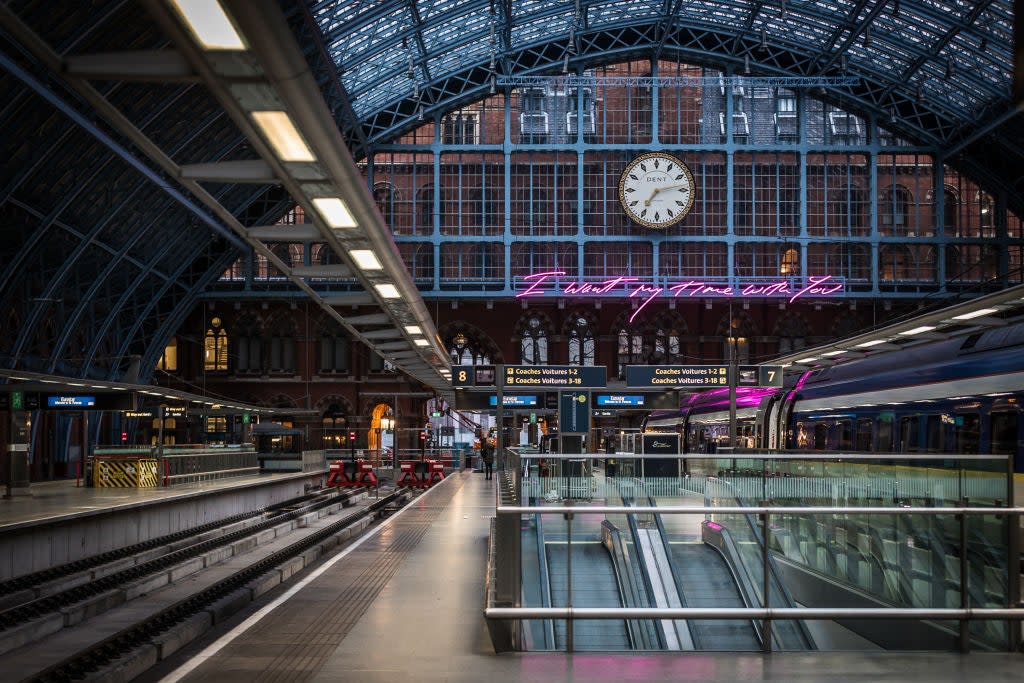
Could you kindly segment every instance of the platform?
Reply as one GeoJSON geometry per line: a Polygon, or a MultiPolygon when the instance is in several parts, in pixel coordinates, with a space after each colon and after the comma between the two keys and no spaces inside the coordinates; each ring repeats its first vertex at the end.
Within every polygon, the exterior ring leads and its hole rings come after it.
{"type": "Polygon", "coordinates": [[[378,527],[376,531],[320,568],[162,679],[163,683],[215,681],[351,681],[389,683],[406,680],[455,682],[586,681],[593,683],[631,681],[904,681],[917,679],[941,682],[1018,681],[1024,657],[1016,654],[872,653],[841,652],[756,654],[708,653],[568,654],[564,653],[494,654],[483,618],[483,578],[489,521],[494,512],[494,490],[482,475],[465,472],[453,475],[378,527]]]}
{"type": "Polygon", "coordinates": [[[73,480],[32,484],[32,495],[0,500],[0,581],[45,569],[245,513],[301,496],[310,485],[319,485],[325,476],[323,472],[241,476],[164,488],[145,489],[76,487],[73,480]]]}

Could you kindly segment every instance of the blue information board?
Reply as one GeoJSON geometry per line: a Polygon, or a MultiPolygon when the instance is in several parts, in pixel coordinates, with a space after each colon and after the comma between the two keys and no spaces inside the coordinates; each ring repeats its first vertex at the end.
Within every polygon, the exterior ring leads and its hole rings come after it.
{"type": "Polygon", "coordinates": [[[96,403],[96,396],[72,395],[47,395],[47,408],[88,408],[95,407],[96,403]]]}
{"type": "MultiPolygon", "coordinates": [[[[503,394],[503,407],[538,407],[538,397],[535,395],[517,395],[503,394]]],[[[497,395],[489,395],[489,405],[493,407],[497,406],[497,395]]]]}
{"type": "Polygon", "coordinates": [[[560,393],[559,410],[559,434],[585,434],[589,433],[591,418],[591,405],[589,392],[583,391],[578,392],[572,391],[564,391],[560,393]]]}
{"type": "Polygon", "coordinates": [[[595,405],[602,408],[615,407],[637,408],[645,406],[645,396],[641,394],[594,394],[595,405]]]}

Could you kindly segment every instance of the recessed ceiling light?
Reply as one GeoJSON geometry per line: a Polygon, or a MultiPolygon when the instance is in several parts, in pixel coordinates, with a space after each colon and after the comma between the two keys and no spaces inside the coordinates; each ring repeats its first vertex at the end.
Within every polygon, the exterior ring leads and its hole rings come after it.
{"type": "Polygon", "coordinates": [[[833,350],[835,351],[831,351],[823,353],[822,355],[826,357],[831,357],[840,355],[846,352],[845,350],[833,350]]]}
{"type": "Polygon", "coordinates": [[[324,197],[312,199],[314,205],[320,214],[330,227],[335,228],[355,228],[357,226],[347,206],[341,199],[334,197],[324,197]]]}
{"type": "Polygon", "coordinates": [[[285,162],[310,162],[315,161],[315,157],[296,128],[286,111],[253,111],[252,116],[255,122],[270,143],[279,159],[285,162]]]}
{"type": "Polygon", "coordinates": [[[818,358],[816,357],[808,357],[795,361],[798,363],[807,363],[812,362],[818,360],[818,358]]]}
{"type": "Polygon", "coordinates": [[[374,285],[380,295],[386,299],[395,299],[402,298],[396,287],[390,283],[383,283],[374,285]]]}
{"type": "Polygon", "coordinates": [[[382,270],[382,266],[380,262],[373,251],[368,249],[349,250],[349,254],[359,268],[365,271],[374,270],[382,270]]]}
{"type": "Polygon", "coordinates": [[[971,312],[955,316],[952,318],[958,320],[967,320],[999,312],[998,309],[992,308],[985,308],[977,310],[971,312]]]}
{"type": "Polygon", "coordinates": [[[868,348],[887,343],[887,340],[883,339],[877,339],[856,345],[857,348],[868,348]]]}
{"type": "Polygon", "coordinates": [[[898,333],[901,335],[907,336],[911,336],[931,331],[937,328],[934,326],[923,325],[918,327],[898,333]]]}
{"type": "Polygon", "coordinates": [[[422,334],[422,330],[420,326],[416,325],[408,325],[404,327],[406,333],[415,335],[422,334]]]}
{"type": "Polygon", "coordinates": [[[217,0],[171,0],[195,37],[206,49],[245,50],[246,46],[240,35],[217,0]]]}
{"type": "Polygon", "coordinates": [[[429,346],[429,341],[423,338],[416,338],[412,341],[418,346],[423,347],[429,346]]]}

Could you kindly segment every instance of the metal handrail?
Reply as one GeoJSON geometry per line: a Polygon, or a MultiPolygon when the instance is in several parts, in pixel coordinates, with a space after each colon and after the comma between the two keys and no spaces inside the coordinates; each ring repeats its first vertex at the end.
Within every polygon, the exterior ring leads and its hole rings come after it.
{"type": "Polygon", "coordinates": [[[571,513],[620,514],[627,512],[631,514],[782,514],[850,514],[854,513],[896,515],[1024,515],[1024,507],[965,507],[925,508],[903,507],[801,506],[733,506],[729,507],[699,506],[690,507],[672,506],[660,507],[640,506],[627,508],[615,506],[504,506],[498,505],[497,514],[567,514],[571,513]]]}
{"type": "Polygon", "coordinates": [[[768,619],[831,620],[842,619],[891,619],[914,620],[928,619],[951,620],[975,620],[998,619],[1024,620],[1024,608],[638,608],[520,607],[486,607],[485,616],[491,619],[603,619],[611,620],[634,619],[728,619],[735,620],[768,619]]]}
{"type": "MultiPolygon", "coordinates": [[[[569,460],[590,459],[604,460],[611,459],[671,459],[694,460],[792,460],[839,461],[852,462],[873,460],[922,461],[949,460],[956,461],[1007,461],[1013,456],[1005,454],[961,454],[939,453],[872,453],[802,452],[721,450],[711,453],[671,453],[659,454],[594,452],[573,454],[545,453],[508,448],[523,459],[569,460]]],[[[994,470],[991,474],[1003,474],[994,470]]]]}

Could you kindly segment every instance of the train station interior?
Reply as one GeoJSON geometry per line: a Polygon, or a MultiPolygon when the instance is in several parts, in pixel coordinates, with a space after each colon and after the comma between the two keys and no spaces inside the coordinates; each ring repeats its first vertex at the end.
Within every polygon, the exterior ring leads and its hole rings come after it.
{"type": "Polygon", "coordinates": [[[1024,126],[1024,24],[1009,0],[6,0],[0,17],[0,489],[0,681],[64,681],[589,680],[1018,680],[1021,674],[1024,550],[1024,126]]]}

